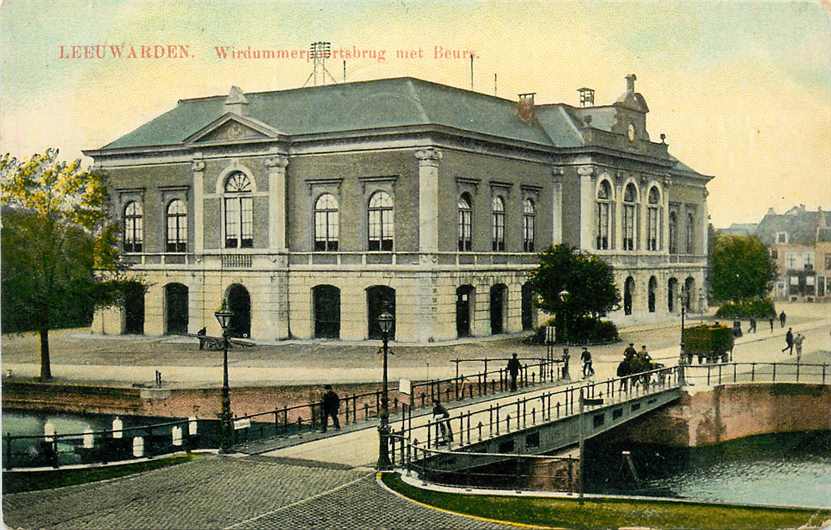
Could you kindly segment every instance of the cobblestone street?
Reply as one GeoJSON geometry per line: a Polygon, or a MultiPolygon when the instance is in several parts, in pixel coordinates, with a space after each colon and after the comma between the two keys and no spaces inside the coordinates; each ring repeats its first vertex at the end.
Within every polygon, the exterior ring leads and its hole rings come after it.
{"type": "Polygon", "coordinates": [[[376,483],[373,470],[295,460],[263,457],[228,457],[206,456],[195,461],[114,480],[51,490],[3,496],[4,523],[11,528],[159,528],[180,529],[213,528],[388,528],[392,529],[425,528],[491,529],[499,526],[431,510],[412,503],[387,491],[376,483]]]}

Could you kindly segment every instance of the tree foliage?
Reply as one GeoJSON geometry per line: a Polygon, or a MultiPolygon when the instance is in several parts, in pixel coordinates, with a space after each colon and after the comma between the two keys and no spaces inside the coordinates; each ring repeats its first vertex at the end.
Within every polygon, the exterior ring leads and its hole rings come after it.
{"type": "MultiPolygon", "coordinates": [[[[558,328],[562,320],[561,315],[566,315],[570,324],[588,318],[595,319],[616,307],[620,302],[620,294],[614,282],[613,268],[599,257],[579,251],[575,248],[567,245],[558,245],[549,248],[540,254],[540,264],[531,279],[531,284],[537,296],[539,307],[548,312],[558,314],[558,328]],[[568,291],[570,295],[563,301],[559,295],[563,290],[568,291]]],[[[572,329],[578,329],[573,326],[568,326],[572,329]]]]}
{"type": "Polygon", "coordinates": [[[751,298],[764,298],[770,291],[777,276],[776,263],[771,257],[767,248],[758,237],[750,236],[718,235],[716,239],[712,262],[711,281],[711,294],[716,301],[738,301],[751,298]]]}
{"type": "Polygon", "coordinates": [[[4,207],[2,296],[4,321],[8,313],[14,313],[14,324],[20,328],[27,322],[40,333],[41,348],[41,379],[51,379],[48,330],[77,314],[81,307],[95,305],[111,305],[118,297],[118,272],[117,227],[109,221],[106,182],[102,174],[82,169],[79,160],[69,162],[58,160],[58,149],[48,149],[25,160],[20,160],[8,154],[0,156],[0,199],[4,207]],[[95,274],[95,270],[114,272],[113,276],[105,281],[95,274]]]}

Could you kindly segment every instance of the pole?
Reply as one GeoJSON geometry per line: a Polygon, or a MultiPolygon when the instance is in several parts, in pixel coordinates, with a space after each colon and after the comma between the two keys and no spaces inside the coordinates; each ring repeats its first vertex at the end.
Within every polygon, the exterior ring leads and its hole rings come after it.
{"type": "Polygon", "coordinates": [[[389,421],[388,398],[388,332],[384,331],[382,336],[383,340],[383,385],[381,405],[379,432],[379,457],[377,465],[378,470],[388,470],[392,467],[389,455],[389,421]]]}
{"type": "Polygon", "coordinates": [[[221,440],[220,453],[226,454],[231,452],[231,436],[232,432],[231,417],[231,411],[229,385],[228,360],[228,350],[229,342],[227,330],[223,330],[223,375],[222,398],[222,413],[221,440]]]}
{"type": "Polygon", "coordinates": [[[583,394],[584,390],[581,386],[580,390],[579,401],[579,413],[578,417],[579,425],[579,504],[582,505],[584,501],[584,434],[583,415],[584,409],[583,394]]]}
{"type": "Polygon", "coordinates": [[[472,53],[470,56],[470,77],[471,91],[475,90],[474,89],[474,58],[472,53]]]}

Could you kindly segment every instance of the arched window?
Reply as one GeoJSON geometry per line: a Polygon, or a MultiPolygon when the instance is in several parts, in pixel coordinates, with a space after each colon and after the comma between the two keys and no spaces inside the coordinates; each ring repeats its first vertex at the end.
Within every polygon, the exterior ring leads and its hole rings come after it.
{"type": "Polygon", "coordinates": [[[526,198],[523,203],[523,248],[525,252],[534,252],[535,236],[535,218],[536,212],[535,205],[532,199],[526,198]]]}
{"type": "Polygon", "coordinates": [[[252,188],[249,177],[241,172],[233,172],[226,180],[224,189],[225,193],[224,203],[225,213],[225,248],[253,248],[253,200],[251,196],[252,188]]]}
{"type": "Polygon", "coordinates": [[[143,210],[141,204],[136,201],[130,201],[125,205],[124,212],[123,243],[124,252],[142,252],[143,244],[143,210]]]}
{"type": "Polygon", "coordinates": [[[167,211],[167,223],[166,246],[167,252],[186,252],[187,248],[187,210],[184,201],[179,199],[175,199],[168,204],[167,211]]]}
{"type": "Polygon", "coordinates": [[[504,202],[502,198],[498,196],[494,196],[492,200],[492,251],[504,251],[505,249],[504,235],[505,217],[505,213],[504,202]]]}
{"type": "Polygon", "coordinates": [[[393,251],[394,216],[393,201],[389,194],[380,191],[373,194],[369,201],[368,216],[368,250],[373,251],[393,251]]]}
{"type": "Polygon", "coordinates": [[[686,254],[694,254],[694,235],[695,219],[693,214],[689,213],[687,216],[686,233],[686,254]]]}
{"type": "Polygon", "coordinates": [[[316,200],[314,207],[314,247],[315,251],[338,251],[339,226],[339,220],[338,203],[335,197],[329,193],[325,193],[316,200]]]}
{"type": "Polygon", "coordinates": [[[657,187],[651,187],[648,196],[648,230],[647,249],[651,251],[657,251],[660,247],[659,243],[660,239],[660,202],[659,193],[657,187]]]}
{"type": "Polygon", "coordinates": [[[623,228],[623,250],[635,250],[635,238],[637,218],[637,193],[635,185],[631,183],[626,186],[624,195],[623,228]]]}
{"type": "Polygon", "coordinates": [[[607,180],[603,180],[600,185],[597,194],[597,221],[596,248],[604,250],[610,248],[609,238],[611,218],[610,214],[611,206],[611,186],[607,180]]]}
{"type": "Polygon", "coordinates": [[[678,223],[677,216],[676,212],[673,211],[669,213],[669,253],[676,254],[678,250],[677,244],[678,230],[678,223]]]}
{"type": "Polygon", "coordinates": [[[472,213],[471,200],[468,193],[464,193],[459,197],[458,204],[458,251],[468,251],[472,250],[472,213]]]}

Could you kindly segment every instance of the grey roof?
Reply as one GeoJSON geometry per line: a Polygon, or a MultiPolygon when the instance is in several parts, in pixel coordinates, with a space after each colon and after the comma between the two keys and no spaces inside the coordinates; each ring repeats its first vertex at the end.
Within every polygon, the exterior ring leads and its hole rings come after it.
{"type": "MultiPolygon", "coordinates": [[[[409,77],[404,77],[265,92],[245,93],[247,116],[289,136],[355,131],[412,126],[437,125],[489,136],[558,148],[579,147],[584,145],[579,110],[564,104],[536,105],[535,119],[525,122],[519,118],[515,101],[409,77]]],[[[226,114],[226,94],[210,97],[180,100],[174,108],[106,145],[102,149],[173,146],[182,145],[186,139],[226,114]]],[[[612,121],[612,106],[608,112],[599,112],[602,121],[612,121]]],[[[698,173],[673,158],[679,170],[698,173]]]]}
{"type": "Polygon", "coordinates": [[[777,232],[787,232],[789,244],[813,245],[817,239],[817,230],[820,220],[820,215],[824,216],[826,226],[831,226],[831,213],[822,211],[812,211],[796,208],[785,214],[768,213],[764,216],[757,227],[757,234],[764,243],[771,244],[775,242],[777,232]]]}

